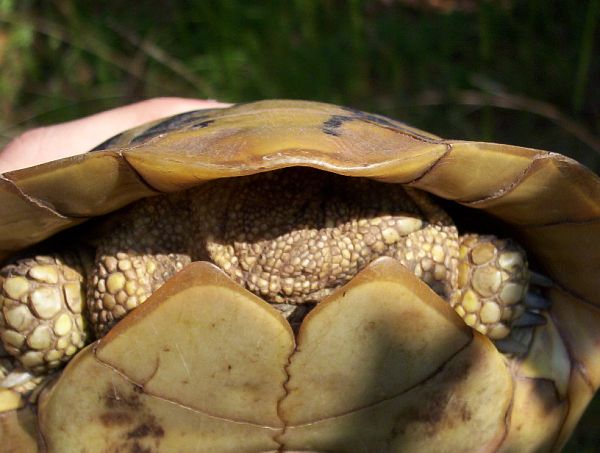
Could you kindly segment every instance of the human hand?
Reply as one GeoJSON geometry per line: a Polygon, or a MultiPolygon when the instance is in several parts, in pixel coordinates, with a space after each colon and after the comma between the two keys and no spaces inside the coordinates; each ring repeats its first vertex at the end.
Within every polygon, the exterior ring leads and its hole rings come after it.
{"type": "Polygon", "coordinates": [[[0,174],[10,171],[86,152],[107,139],[123,131],[153,120],[197,109],[225,107],[229,105],[215,101],[170,97],[172,98],[156,98],[117,108],[68,122],[34,129],[30,130],[12,140],[4,149],[0,150],[0,174]]]}

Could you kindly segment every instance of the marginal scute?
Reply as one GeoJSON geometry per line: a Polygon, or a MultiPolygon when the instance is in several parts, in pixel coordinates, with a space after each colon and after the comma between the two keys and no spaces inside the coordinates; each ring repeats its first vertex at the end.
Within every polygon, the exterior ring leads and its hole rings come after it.
{"type": "Polygon", "coordinates": [[[41,241],[63,229],[74,226],[86,219],[77,219],[67,218],[43,206],[38,205],[16,188],[13,182],[1,174],[0,176],[0,260],[6,259],[12,253],[41,241]]]}
{"type": "Polygon", "coordinates": [[[527,227],[521,230],[522,243],[538,261],[544,263],[544,267],[548,275],[554,280],[575,294],[600,308],[600,291],[598,291],[598,276],[592,269],[600,269],[600,249],[596,238],[600,237],[600,218],[588,222],[572,223],[566,221],[547,225],[527,227]]]}
{"type": "Polygon", "coordinates": [[[155,191],[148,187],[118,153],[108,151],[80,155],[9,173],[9,177],[18,188],[41,205],[50,206],[58,213],[73,222],[77,219],[111,212],[142,197],[154,195],[155,191]],[[49,192],[48,187],[54,189],[49,192]]]}
{"type": "MultiPolygon", "coordinates": [[[[600,216],[600,180],[588,169],[567,157],[557,154],[503,145],[490,145],[504,151],[517,150],[522,153],[529,152],[536,155],[527,162],[527,167],[502,190],[491,192],[489,196],[471,201],[466,205],[482,209],[516,226],[548,225],[571,222],[576,223],[594,221],[600,216]]],[[[475,159],[477,165],[488,159],[475,159]]],[[[495,177],[488,180],[496,181],[495,177]]],[[[507,165],[510,159],[505,159],[507,165]]]]}

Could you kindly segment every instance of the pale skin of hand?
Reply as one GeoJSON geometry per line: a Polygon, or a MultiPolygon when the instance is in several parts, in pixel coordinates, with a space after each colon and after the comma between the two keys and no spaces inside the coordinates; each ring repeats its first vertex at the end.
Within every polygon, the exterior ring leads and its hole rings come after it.
{"type": "Polygon", "coordinates": [[[33,129],[13,139],[4,149],[0,150],[0,174],[62,158],[84,153],[111,137],[123,131],[160,118],[198,109],[221,108],[230,105],[218,101],[168,97],[170,98],[156,98],[109,110],[86,117],[64,123],[33,129]]]}

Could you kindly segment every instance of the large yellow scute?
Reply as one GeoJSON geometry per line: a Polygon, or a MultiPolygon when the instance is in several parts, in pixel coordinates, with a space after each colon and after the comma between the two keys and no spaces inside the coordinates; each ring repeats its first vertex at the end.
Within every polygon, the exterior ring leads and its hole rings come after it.
{"type": "Polygon", "coordinates": [[[78,451],[84,445],[91,452],[143,450],[212,452],[272,450],[278,446],[272,439],[282,428],[277,413],[277,402],[284,396],[285,366],[293,348],[293,338],[290,327],[272,307],[239,287],[213,266],[206,263],[194,263],[183,270],[100,342],[89,347],[69,364],[58,383],[44,400],[40,409],[41,432],[50,452],[78,451]]]}
{"type": "Polygon", "coordinates": [[[470,331],[439,297],[396,262],[390,259],[382,259],[360,274],[346,287],[321,303],[302,325],[296,353],[292,356],[289,368],[288,395],[281,403],[280,412],[288,427],[278,439],[289,450],[364,452],[386,451],[391,452],[470,451],[479,447],[491,451],[499,445],[506,430],[505,421],[512,395],[512,381],[504,361],[487,339],[470,331]]]}
{"type": "Polygon", "coordinates": [[[427,287],[415,278],[394,259],[380,259],[359,275],[340,292],[322,302],[305,319],[299,332],[297,349],[288,368],[290,378],[286,385],[289,393],[282,403],[280,413],[287,423],[294,425],[344,414],[395,396],[404,392],[432,376],[441,365],[472,341],[472,332],[456,315],[450,307],[444,303],[427,287]]]}
{"type": "Polygon", "coordinates": [[[293,349],[293,335],[288,323],[270,305],[236,285],[214,266],[206,263],[194,263],[154,294],[153,298],[160,302],[143,306],[101,340],[97,350],[97,359],[118,370],[136,383],[144,386],[144,391],[219,417],[245,422],[275,426],[280,423],[273,403],[283,396],[283,382],[287,379],[283,367],[293,349]]]}

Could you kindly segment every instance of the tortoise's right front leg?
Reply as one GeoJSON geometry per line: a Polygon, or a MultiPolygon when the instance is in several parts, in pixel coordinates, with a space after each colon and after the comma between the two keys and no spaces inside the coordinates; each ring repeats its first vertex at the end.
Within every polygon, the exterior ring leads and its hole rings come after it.
{"type": "Polygon", "coordinates": [[[107,333],[113,325],[130,311],[142,303],[171,277],[185,266],[191,262],[190,255],[181,253],[168,253],[149,249],[142,253],[127,247],[127,244],[112,243],[99,248],[95,265],[90,274],[88,293],[88,303],[90,320],[96,335],[100,337],[107,333]]]}
{"type": "Polygon", "coordinates": [[[188,252],[189,244],[189,205],[187,194],[183,192],[160,197],[146,199],[115,216],[109,222],[109,228],[105,227],[106,233],[96,241],[97,248],[95,262],[89,273],[87,298],[90,321],[97,336],[101,337],[118,321],[130,311],[142,303],[171,277],[192,261],[188,252]]]}
{"type": "Polygon", "coordinates": [[[99,247],[96,260],[88,272],[87,299],[84,273],[75,260],[49,256],[39,256],[19,260],[0,269],[0,337],[4,350],[14,358],[16,362],[13,370],[0,382],[0,386],[13,388],[20,386],[35,375],[44,375],[66,363],[90,340],[91,333],[86,319],[88,315],[97,337],[101,337],[120,319],[146,299],[169,278],[190,262],[189,256],[181,254],[148,253],[140,254],[113,244],[99,247]]]}
{"type": "Polygon", "coordinates": [[[186,198],[175,195],[145,200],[119,214],[110,221],[112,228],[105,228],[105,234],[98,238],[96,256],[85,271],[77,259],[71,259],[66,255],[40,256],[19,260],[0,269],[0,337],[5,350],[17,360],[23,369],[36,374],[44,374],[68,361],[90,338],[85,317],[87,315],[97,336],[102,336],[123,316],[141,303],[169,278],[191,261],[183,249],[187,238],[182,224],[186,219],[186,198]]]}

